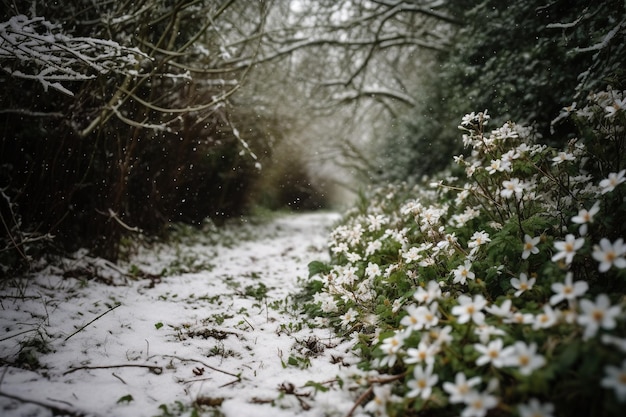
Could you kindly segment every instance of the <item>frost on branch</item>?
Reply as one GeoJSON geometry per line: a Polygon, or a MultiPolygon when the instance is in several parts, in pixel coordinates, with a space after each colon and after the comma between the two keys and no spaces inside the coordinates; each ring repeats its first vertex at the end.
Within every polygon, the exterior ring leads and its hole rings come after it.
{"type": "Polygon", "coordinates": [[[0,63],[2,70],[15,77],[35,80],[41,83],[45,91],[50,87],[73,97],[72,92],[62,84],[68,81],[81,81],[94,78],[98,75],[114,72],[133,75],[135,67],[138,63],[136,56],[146,57],[139,49],[125,47],[113,41],[87,37],[73,37],[62,33],[61,27],[50,22],[41,17],[28,18],[24,15],[18,15],[0,24],[0,63]]]}

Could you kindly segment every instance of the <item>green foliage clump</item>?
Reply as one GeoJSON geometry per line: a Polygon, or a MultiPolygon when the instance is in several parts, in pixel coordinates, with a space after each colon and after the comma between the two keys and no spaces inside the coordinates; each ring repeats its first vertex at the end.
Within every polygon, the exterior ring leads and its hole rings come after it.
{"type": "Polygon", "coordinates": [[[330,234],[330,263],[315,262],[310,265],[312,299],[306,307],[320,325],[333,325],[338,333],[352,339],[363,360],[354,378],[374,396],[363,408],[372,415],[481,416],[490,415],[543,416],[576,415],[620,416],[626,397],[626,298],[625,192],[626,91],[606,90],[590,97],[589,105],[577,110],[570,109],[567,117],[581,128],[579,136],[560,149],[542,144],[543,137],[530,128],[510,122],[492,130],[487,129],[490,117],[486,112],[466,114],[460,126],[469,155],[455,157],[458,175],[444,174],[427,184],[390,186],[373,190],[330,234]]]}

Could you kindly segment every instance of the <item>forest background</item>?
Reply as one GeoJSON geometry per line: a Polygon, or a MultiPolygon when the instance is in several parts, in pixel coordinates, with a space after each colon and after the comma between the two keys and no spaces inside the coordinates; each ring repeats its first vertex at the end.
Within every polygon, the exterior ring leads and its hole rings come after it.
{"type": "Polygon", "coordinates": [[[452,155],[462,152],[457,125],[462,114],[489,109],[496,126],[508,120],[529,124],[559,146],[576,136],[576,125],[559,115],[576,101],[581,108],[590,92],[624,88],[625,6],[623,1],[536,0],[520,2],[448,0],[398,1],[237,1],[231,0],[127,1],[22,2],[3,0],[0,28],[0,81],[5,89],[0,101],[0,274],[6,277],[26,268],[40,256],[84,248],[113,261],[120,256],[125,242],[138,236],[159,236],[177,221],[201,226],[208,219],[216,223],[260,209],[314,209],[338,206],[348,196],[377,183],[414,182],[445,169],[452,155]]]}

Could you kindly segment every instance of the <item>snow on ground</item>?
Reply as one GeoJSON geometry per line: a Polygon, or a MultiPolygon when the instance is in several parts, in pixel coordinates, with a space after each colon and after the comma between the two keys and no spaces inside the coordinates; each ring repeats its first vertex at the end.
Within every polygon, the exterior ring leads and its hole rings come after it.
{"type": "Polygon", "coordinates": [[[356,358],[350,352],[350,346],[325,329],[310,329],[290,301],[308,275],[307,265],[310,261],[327,257],[326,240],[330,226],[339,218],[331,212],[279,216],[267,224],[232,227],[219,234],[220,246],[201,236],[140,250],[127,264],[112,265],[80,255],[61,269],[49,265],[33,276],[0,290],[0,360],[0,416],[92,415],[121,417],[191,415],[192,403],[206,411],[206,415],[245,416],[311,416],[346,415],[353,405],[358,392],[351,397],[334,382],[338,376],[355,369],[356,358]],[[93,279],[93,270],[97,266],[100,276],[109,276],[109,283],[93,279]],[[31,363],[30,368],[11,366],[19,359],[20,363],[31,363]],[[315,390],[310,381],[331,389],[315,390]],[[128,278],[127,270],[135,273],[135,279],[128,278]],[[171,273],[159,277],[165,268],[171,273]]]}

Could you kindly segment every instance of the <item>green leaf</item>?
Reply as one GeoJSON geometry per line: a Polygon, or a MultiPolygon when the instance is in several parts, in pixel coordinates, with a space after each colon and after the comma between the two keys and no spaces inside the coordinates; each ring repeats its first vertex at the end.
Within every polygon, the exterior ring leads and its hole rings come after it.
{"type": "Polygon", "coordinates": [[[331,267],[320,261],[313,261],[308,264],[309,275],[309,279],[310,278],[318,274],[326,274],[330,272],[331,268],[331,267]]]}
{"type": "Polygon", "coordinates": [[[305,385],[305,386],[314,388],[316,392],[320,391],[322,392],[326,392],[330,389],[329,388],[317,382],[309,380],[305,385]]]}
{"type": "Polygon", "coordinates": [[[129,394],[121,397],[117,400],[117,404],[124,403],[128,404],[129,403],[135,399],[132,397],[133,396],[129,394]]]}
{"type": "Polygon", "coordinates": [[[157,330],[163,327],[163,323],[161,322],[157,322],[159,323],[155,323],[155,327],[157,330]]]}

